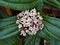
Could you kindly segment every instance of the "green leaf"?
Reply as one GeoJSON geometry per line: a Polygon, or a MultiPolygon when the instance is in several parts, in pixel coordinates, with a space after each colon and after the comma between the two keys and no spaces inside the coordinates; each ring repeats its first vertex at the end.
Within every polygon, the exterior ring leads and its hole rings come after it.
{"type": "Polygon", "coordinates": [[[39,38],[40,37],[41,37],[45,39],[45,40],[49,40],[50,38],[50,37],[46,28],[44,26],[44,28],[42,31],[38,31],[39,38]]]}
{"type": "Polygon", "coordinates": [[[59,2],[60,4],[60,0],[56,0],[59,2]]]}
{"type": "Polygon", "coordinates": [[[40,43],[40,38],[38,34],[37,33],[34,37],[34,35],[30,36],[27,37],[25,41],[25,44],[23,45],[39,45],[40,43]]]}
{"type": "Polygon", "coordinates": [[[52,24],[53,25],[54,25],[60,28],[60,22],[59,24],[60,20],[60,19],[52,17],[51,17],[44,15],[43,18],[44,16],[44,20],[52,24]]]}
{"type": "Polygon", "coordinates": [[[16,32],[13,32],[9,34],[5,35],[1,37],[0,38],[0,39],[4,39],[9,37],[14,36],[18,33],[18,31],[14,31],[16,32]]]}
{"type": "Polygon", "coordinates": [[[0,19],[0,28],[4,27],[5,26],[10,25],[16,23],[16,18],[18,17],[14,16],[13,17],[3,18],[5,19],[0,19]]]}
{"type": "Polygon", "coordinates": [[[2,19],[0,19],[1,22],[0,23],[1,24],[0,27],[0,39],[4,39],[9,37],[14,36],[17,34],[18,34],[18,29],[16,23],[16,16],[11,17],[2,19]]]}
{"type": "Polygon", "coordinates": [[[0,19],[0,45],[18,45],[19,44],[19,40],[21,40],[17,38],[20,38],[16,36],[18,33],[17,26],[18,25],[14,24],[15,19],[16,21],[16,16],[12,16],[14,17],[3,18],[5,19],[0,19]]]}
{"type": "Polygon", "coordinates": [[[0,18],[7,18],[8,16],[1,8],[0,11],[0,18]]]}
{"type": "Polygon", "coordinates": [[[50,45],[60,45],[60,41],[53,38],[51,38],[50,43],[50,45]]]}
{"type": "Polygon", "coordinates": [[[41,13],[42,12],[43,0],[39,0],[36,6],[36,9],[41,13]]]}
{"type": "Polygon", "coordinates": [[[11,16],[13,17],[9,17],[1,19],[0,20],[1,21],[15,21],[17,18],[17,16],[11,16]]]}
{"type": "Polygon", "coordinates": [[[58,45],[60,45],[60,41],[58,40],[56,40],[55,44],[58,45]]]}
{"type": "Polygon", "coordinates": [[[0,39],[4,39],[9,37],[14,36],[17,34],[18,34],[17,26],[15,25],[9,25],[11,26],[7,26],[5,27],[0,29],[1,30],[0,33],[0,39]]]}
{"type": "Polygon", "coordinates": [[[34,40],[34,36],[32,35],[33,36],[28,36],[25,41],[25,44],[23,45],[28,45],[32,44],[33,45],[34,40]]]}
{"type": "Polygon", "coordinates": [[[51,1],[53,0],[46,0],[48,1],[58,6],[59,6],[60,3],[56,0],[51,1]]]}
{"type": "Polygon", "coordinates": [[[19,36],[12,36],[12,37],[1,40],[0,41],[0,45],[19,45],[20,41],[21,40],[17,37],[19,36]]]}
{"type": "Polygon", "coordinates": [[[37,34],[35,38],[34,45],[40,45],[40,38],[38,34],[37,34]]]}
{"type": "Polygon", "coordinates": [[[53,38],[51,38],[50,41],[50,45],[57,45],[55,43],[55,39],[53,38]]]}
{"type": "Polygon", "coordinates": [[[60,3],[56,0],[51,1],[53,0],[44,0],[45,3],[49,5],[51,6],[49,7],[53,6],[57,8],[58,10],[60,7],[60,3]]]}
{"type": "Polygon", "coordinates": [[[0,1],[0,6],[2,6],[9,7],[9,8],[22,11],[23,10],[31,9],[32,8],[37,4],[38,0],[36,0],[31,3],[26,4],[25,2],[25,4],[21,3],[13,3],[1,0],[0,1]]]}
{"type": "Polygon", "coordinates": [[[53,25],[52,24],[45,21],[44,22],[45,26],[49,32],[51,34],[48,34],[52,36],[50,37],[53,37],[59,40],[60,40],[60,34],[59,36],[60,32],[60,29],[57,27],[53,25]],[[53,27],[53,28],[52,29],[52,27],[53,27]]]}
{"type": "Polygon", "coordinates": [[[36,0],[4,0],[6,1],[16,3],[30,3],[36,0]]]}
{"type": "Polygon", "coordinates": [[[15,25],[11,25],[7,26],[0,28],[0,33],[2,33],[4,34],[0,34],[0,35],[7,34],[7,33],[15,31],[17,28],[17,26],[15,25]]]}
{"type": "Polygon", "coordinates": [[[54,18],[55,17],[51,17],[44,15],[41,16],[44,18],[44,22],[43,20],[44,24],[44,25],[47,30],[43,32],[49,33],[47,34],[51,37],[55,37],[53,38],[60,40],[60,34],[59,36],[60,32],[59,34],[60,30],[60,22],[59,24],[60,20],[60,19],[54,18]],[[53,28],[52,29],[52,27],[53,27],[53,28]]]}
{"type": "Polygon", "coordinates": [[[5,19],[0,19],[0,45],[19,45],[20,41],[19,36],[18,38],[18,33],[19,33],[17,28],[16,21],[16,16],[12,16],[14,17],[3,18],[5,19]]]}

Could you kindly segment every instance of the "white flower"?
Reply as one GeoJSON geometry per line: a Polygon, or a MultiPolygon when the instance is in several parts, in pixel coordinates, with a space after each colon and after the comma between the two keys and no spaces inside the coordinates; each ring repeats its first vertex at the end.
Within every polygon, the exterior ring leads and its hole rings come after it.
{"type": "Polygon", "coordinates": [[[43,23],[40,28],[42,30],[44,26],[43,23]]]}
{"type": "Polygon", "coordinates": [[[20,17],[24,16],[22,15],[24,14],[20,13],[17,15],[18,19],[20,19],[20,17]]]}
{"type": "Polygon", "coordinates": [[[39,11],[37,14],[40,15],[39,11]]]}
{"type": "Polygon", "coordinates": [[[30,32],[27,34],[32,35],[34,35],[30,32]]]}
{"type": "Polygon", "coordinates": [[[26,36],[26,33],[24,33],[23,36],[26,36]]]}
{"type": "Polygon", "coordinates": [[[33,28],[31,27],[28,28],[30,29],[28,30],[33,31],[33,28]]]}
{"type": "Polygon", "coordinates": [[[28,15],[29,14],[29,10],[26,10],[24,13],[24,15],[28,15]]]}
{"type": "Polygon", "coordinates": [[[23,26],[20,24],[19,23],[18,28],[21,28],[23,26]]]}
{"type": "Polygon", "coordinates": [[[36,9],[35,8],[30,11],[32,13],[36,13],[36,9]]]}
{"type": "Polygon", "coordinates": [[[38,16],[40,20],[42,20],[44,19],[40,16],[38,16]]]}
{"type": "Polygon", "coordinates": [[[35,30],[34,35],[36,35],[37,31],[36,32],[35,30]]]}
{"type": "Polygon", "coordinates": [[[29,16],[33,16],[32,12],[31,14],[30,12],[29,16]]]}
{"type": "Polygon", "coordinates": [[[30,22],[29,23],[25,23],[24,25],[29,26],[31,25],[30,22]]]}
{"type": "Polygon", "coordinates": [[[26,30],[26,33],[29,33],[29,30],[26,30]]]}
{"type": "Polygon", "coordinates": [[[27,22],[31,22],[33,20],[29,17],[28,16],[27,22]]]}
{"type": "Polygon", "coordinates": [[[35,28],[37,32],[39,30],[38,26],[35,28]]]}
{"type": "Polygon", "coordinates": [[[36,19],[35,18],[34,23],[37,24],[38,20],[36,19]]]}
{"type": "Polygon", "coordinates": [[[16,24],[19,24],[19,20],[18,21],[17,19],[16,24]]]}
{"type": "Polygon", "coordinates": [[[23,19],[25,19],[29,16],[24,16],[23,19]]]}
{"type": "Polygon", "coordinates": [[[26,36],[26,33],[22,30],[20,34],[21,35],[26,36]]]}
{"type": "Polygon", "coordinates": [[[44,26],[42,22],[43,18],[41,17],[39,12],[37,12],[35,8],[30,11],[27,10],[23,11],[17,15],[18,19],[16,22],[16,24],[18,24],[19,31],[21,31],[20,35],[26,36],[27,34],[30,35],[36,35],[36,34],[39,30],[40,28],[42,30],[44,26]]]}
{"type": "Polygon", "coordinates": [[[25,24],[26,20],[27,19],[21,18],[21,21],[19,21],[23,24],[25,24]]]}
{"type": "Polygon", "coordinates": [[[25,33],[24,30],[22,30],[20,35],[24,34],[25,33]]]}

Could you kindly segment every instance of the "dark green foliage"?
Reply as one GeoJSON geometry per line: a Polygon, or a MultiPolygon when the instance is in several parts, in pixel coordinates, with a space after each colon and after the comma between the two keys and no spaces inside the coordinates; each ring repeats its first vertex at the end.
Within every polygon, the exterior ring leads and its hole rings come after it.
{"type": "Polygon", "coordinates": [[[19,45],[20,41],[21,40],[17,37],[19,36],[12,36],[12,37],[1,40],[0,41],[0,45],[19,45]]]}
{"type": "MultiPolygon", "coordinates": [[[[43,30],[39,30],[37,34],[34,36],[27,36],[25,40],[24,45],[40,45],[40,41],[41,37],[45,39],[45,40],[49,40],[51,44],[52,45],[60,45],[60,19],[58,19],[53,17],[45,16],[47,15],[43,14],[42,9],[43,6],[50,8],[52,6],[57,8],[60,9],[60,0],[0,0],[0,6],[3,6],[8,7],[15,10],[20,10],[20,11],[34,8],[34,6],[37,10],[38,11],[42,14],[41,15],[43,18],[44,27],[43,30]]],[[[15,16],[9,17],[4,13],[0,10],[0,13],[3,18],[0,19],[0,45],[19,45],[20,41],[20,38],[18,36],[18,32],[19,34],[18,29],[16,23],[16,21],[17,17],[15,16]]]]}
{"type": "MultiPolygon", "coordinates": [[[[16,10],[21,10],[19,11],[23,10],[30,9],[34,7],[38,2],[38,0],[35,0],[30,3],[14,3],[7,1],[9,2],[2,0],[0,0],[0,5],[2,6],[6,6],[16,10]]],[[[23,2],[24,2],[24,1],[23,0],[23,2]]]]}

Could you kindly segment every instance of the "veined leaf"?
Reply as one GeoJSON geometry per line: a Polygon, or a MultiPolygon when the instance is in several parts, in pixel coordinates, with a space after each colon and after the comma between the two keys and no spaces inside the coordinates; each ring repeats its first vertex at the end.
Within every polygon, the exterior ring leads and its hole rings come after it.
{"type": "Polygon", "coordinates": [[[13,16],[11,17],[0,19],[0,21],[15,21],[17,18],[17,16],[13,16]]]}
{"type": "Polygon", "coordinates": [[[44,28],[42,31],[38,31],[39,38],[40,37],[41,37],[45,39],[45,40],[49,40],[50,38],[50,36],[45,32],[43,31],[47,29],[44,28]]]}
{"type": "Polygon", "coordinates": [[[6,1],[16,3],[30,3],[36,0],[4,0],[6,1]]]}
{"type": "Polygon", "coordinates": [[[12,3],[1,0],[0,1],[0,6],[4,6],[9,7],[16,10],[21,10],[19,11],[30,9],[34,7],[38,2],[38,0],[36,0],[31,3],[26,4],[22,4],[18,3],[19,4],[15,3],[12,3]]]}
{"type": "Polygon", "coordinates": [[[37,34],[35,38],[34,45],[40,45],[40,38],[38,34],[37,34]]]}
{"type": "Polygon", "coordinates": [[[44,22],[45,26],[50,33],[49,36],[50,34],[52,38],[53,37],[59,40],[60,40],[60,34],[59,36],[60,32],[60,29],[57,27],[45,21],[44,22]],[[53,28],[52,29],[52,27],[53,27],[53,28]]]}
{"type": "Polygon", "coordinates": [[[52,17],[48,17],[50,16],[43,15],[45,21],[46,21],[52,24],[53,25],[54,25],[60,28],[60,19],[52,17]]]}
{"type": "Polygon", "coordinates": [[[60,19],[55,18],[47,16],[43,14],[42,16],[44,19],[43,23],[44,21],[44,26],[46,27],[47,31],[43,31],[48,33],[49,36],[50,34],[50,37],[53,37],[59,40],[60,40],[60,34],[59,36],[60,32],[59,34],[60,30],[60,19]],[[53,27],[53,28],[52,29],[52,27],[53,27]]]}
{"type": "Polygon", "coordinates": [[[4,36],[0,37],[0,39],[4,39],[7,38],[14,36],[18,33],[18,31],[14,31],[16,32],[13,32],[4,36]]]}
{"type": "Polygon", "coordinates": [[[1,40],[0,41],[0,45],[19,45],[20,41],[21,40],[17,37],[19,36],[12,36],[12,37],[1,40]]]}
{"type": "Polygon", "coordinates": [[[58,3],[56,0],[55,0],[56,2],[53,1],[51,2],[47,0],[44,1],[44,2],[49,5],[52,6],[56,7],[58,10],[60,7],[59,1],[58,3]],[[54,2],[54,3],[53,4],[53,2],[54,2]]]}
{"type": "Polygon", "coordinates": [[[26,38],[25,43],[24,45],[29,45],[33,43],[32,40],[34,41],[34,36],[30,36],[26,38]]]}
{"type": "Polygon", "coordinates": [[[18,17],[14,16],[13,17],[3,18],[5,19],[0,19],[0,28],[1,28],[10,24],[16,23],[16,18],[18,17]]]}
{"type": "Polygon", "coordinates": [[[19,36],[18,38],[18,34],[17,25],[15,24],[16,22],[16,16],[12,16],[14,17],[3,18],[5,19],[0,19],[0,45],[19,45],[20,41],[19,36]]]}
{"type": "Polygon", "coordinates": [[[53,38],[51,38],[50,43],[50,45],[60,45],[60,41],[53,38]]]}
{"type": "Polygon", "coordinates": [[[34,43],[35,39],[35,36],[34,36],[31,41],[29,45],[34,45],[35,41],[34,43]]]}
{"type": "Polygon", "coordinates": [[[56,0],[52,0],[54,1],[50,0],[46,0],[56,5],[59,5],[60,3],[56,0]]]}
{"type": "Polygon", "coordinates": [[[43,0],[39,0],[36,6],[36,9],[41,13],[42,12],[43,0]]]}
{"type": "MultiPolygon", "coordinates": [[[[13,25],[7,26],[0,28],[0,33],[4,32],[3,33],[3,34],[7,33],[12,32],[17,29],[17,25],[15,24],[13,25]]],[[[0,35],[2,35],[1,33],[0,35]]]]}
{"type": "Polygon", "coordinates": [[[40,43],[40,38],[38,34],[34,35],[36,36],[33,35],[26,38],[25,43],[24,45],[39,45],[40,43]]]}
{"type": "Polygon", "coordinates": [[[4,39],[9,37],[14,36],[17,34],[18,34],[17,26],[15,25],[9,25],[11,26],[7,26],[1,29],[0,34],[0,39],[4,39]]]}
{"type": "Polygon", "coordinates": [[[11,17],[2,19],[0,19],[1,22],[0,23],[1,24],[0,27],[0,39],[4,39],[15,35],[18,34],[17,25],[15,24],[16,22],[16,16],[11,17]]]}

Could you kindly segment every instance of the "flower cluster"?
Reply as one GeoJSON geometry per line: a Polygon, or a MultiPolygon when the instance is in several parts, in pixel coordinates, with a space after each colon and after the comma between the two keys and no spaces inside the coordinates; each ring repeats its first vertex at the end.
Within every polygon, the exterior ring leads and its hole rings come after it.
{"type": "Polygon", "coordinates": [[[44,26],[42,22],[43,18],[41,17],[39,12],[37,12],[35,8],[29,11],[30,10],[27,10],[23,11],[17,15],[18,19],[16,22],[17,25],[18,23],[19,32],[20,30],[20,35],[26,36],[27,35],[35,35],[37,32],[38,31],[40,30],[38,29],[42,30],[44,26]]]}

